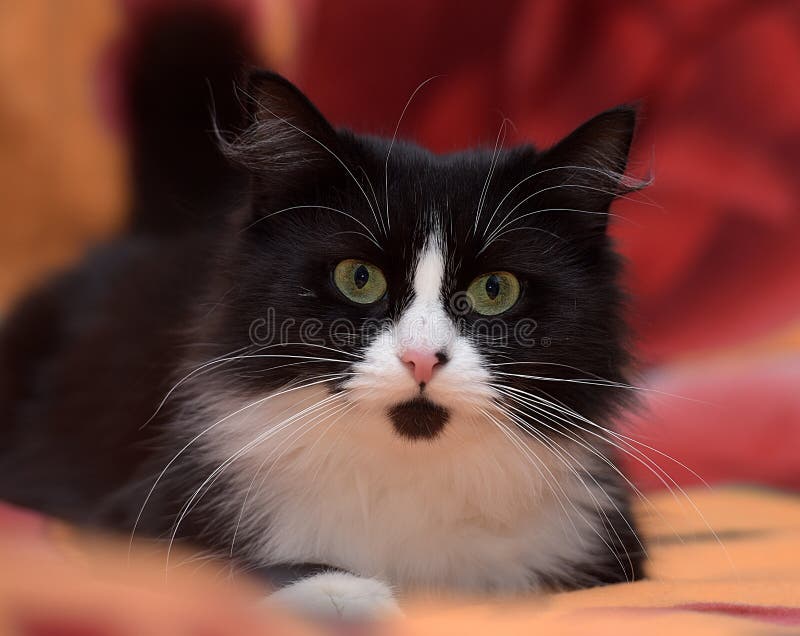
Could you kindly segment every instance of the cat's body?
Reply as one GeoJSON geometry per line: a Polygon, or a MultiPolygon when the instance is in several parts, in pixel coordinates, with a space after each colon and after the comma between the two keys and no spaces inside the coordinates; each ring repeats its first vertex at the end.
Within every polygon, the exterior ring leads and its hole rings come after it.
{"type": "Polygon", "coordinates": [[[643,551],[630,516],[626,483],[613,461],[620,442],[606,428],[624,401],[625,338],[617,259],[604,232],[608,206],[618,192],[633,127],[633,112],[623,108],[595,118],[546,154],[527,148],[436,156],[410,144],[361,137],[332,129],[296,89],[277,76],[256,73],[242,93],[250,104],[250,128],[233,140],[221,141],[227,160],[207,140],[214,206],[191,194],[191,160],[185,156],[179,185],[163,180],[204,210],[185,222],[170,222],[174,201],[165,195],[163,215],[155,213],[162,190],[147,187],[131,232],[22,304],[5,326],[0,341],[0,412],[5,450],[0,455],[0,497],[75,520],[150,535],[183,537],[253,567],[313,564],[342,572],[310,578],[279,593],[305,605],[348,594],[355,607],[368,597],[376,608],[392,606],[384,581],[400,590],[503,592],[578,587],[639,578],[643,551]],[[488,305],[516,293],[501,313],[479,313],[471,291],[479,279],[488,305]],[[386,291],[365,303],[360,295],[381,278],[386,291]],[[354,259],[356,282],[338,279],[340,267],[354,259]]]}

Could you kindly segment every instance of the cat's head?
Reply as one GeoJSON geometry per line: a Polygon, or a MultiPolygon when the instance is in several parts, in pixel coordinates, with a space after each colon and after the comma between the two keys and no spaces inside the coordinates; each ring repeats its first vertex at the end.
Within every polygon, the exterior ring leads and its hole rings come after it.
{"type": "Polygon", "coordinates": [[[245,131],[222,142],[226,155],[251,175],[248,202],[232,230],[218,287],[220,305],[206,325],[222,356],[233,351],[220,373],[234,391],[256,398],[272,392],[313,385],[354,408],[377,416],[371,420],[411,443],[433,443],[453,426],[515,425],[530,432],[608,416],[619,405],[628,357],[622,293],[618,285],[619,262],[607,233],[610,203],[629,187],[623,175],[635,124],[635,110],[623,107],[601,113],[545,152],[528,145],[505,150],[499,145],[440,156],[401,140],[366,137],[333,128],[298,89],[274,74],[257,73],[243,92],[252,120],[245,131]]]}

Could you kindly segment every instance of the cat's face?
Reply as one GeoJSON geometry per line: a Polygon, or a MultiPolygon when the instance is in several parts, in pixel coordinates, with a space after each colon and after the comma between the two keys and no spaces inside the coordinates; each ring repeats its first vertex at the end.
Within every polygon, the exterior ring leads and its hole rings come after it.
{"type": "Polygon", "coordinates": [[[620,181],[632,133],[633,112],[619,109],[597,117],[545,154],[526,146],[510,151],[489,149],[438,157],[410,144],[357,137],[333,130],[293,88],[269,75],[256,84],[255,126],[228,151],[254,174],[252,199],[229,244],[222,309],[215,315],[211,329],[221,352],[244,350],[225,370],[237,391],[259,396],[286,387],[317,386],[372,414],[408,443],[431,441],[464,417],[493,427],[498,417],[527,431],[559,425],[556,418],[601,417],[616,406],[626,358],[616,259],[605,232],[609,203],[621,189],[620,181]]]}

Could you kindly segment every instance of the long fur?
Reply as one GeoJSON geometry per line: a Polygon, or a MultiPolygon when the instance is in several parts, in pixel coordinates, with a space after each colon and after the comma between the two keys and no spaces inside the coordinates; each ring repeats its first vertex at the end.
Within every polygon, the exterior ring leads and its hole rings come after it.
{"type": "MultiPolygon", "coordinates": [[[[629,511],[627,482],[617,467],[613,420],[627,404],[626,370],[630,364],[617,257],[606,231],[610,203],[633,186],[622,177],[635,123],[634,110],[623,107],[601,114],[551,148],[477,149],[440,157],[411,144],[361,136],[332,127],[300,91],[275,74],[256,72],[236,90],[243,111],[216,130],[218,144],[193,146],[202,156],[183,155],[175,180],[139,184],[131,231],[22,302],[0,334],[0,413],[5,443],[0,458],[0,497],[77,521],[167,539],[186,539],[250,568],[317,566],[387,582],[396,588],[504,592],[579,587],[642,577],[644,550],[629,511]],[[464,292],[476,276],[512,272],[521,282],[521,298],[503,314],[487,319],[464,305],[464,292]],[[368,306],[349,301],[335,286],[332,271],[344,259],[359,259],[384,271],[388,293],[368,306]],[[417,384],[402,356],[411,345],[435,352],[440,361],[429,383],[417,384]],[[192,195],[175,221],[171,204],[158,211],[157,193],[171,203],[169,190],[188,197],[193,178],[212,190],[212,211],[192,195]]],[[[142,168],[136,174],[151,180],[156,172],[142,168]]]]}

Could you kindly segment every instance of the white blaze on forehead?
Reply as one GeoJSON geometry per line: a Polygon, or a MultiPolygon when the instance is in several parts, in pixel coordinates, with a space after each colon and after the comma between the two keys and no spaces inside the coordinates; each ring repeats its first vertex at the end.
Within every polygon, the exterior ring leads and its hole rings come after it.
{"type": "Polygon", "coordinates": [[[441,242],[435,235],[431,235],[420,253],[414,270],[412,286],[413,296],[411,303],[403,313],[396,326],[399,348],[401,352],[411,348],[419,348],[436,351],[447,350],[456,334],[453,323],[444,310],[444,302],[442,295],[445,267],[445,260],[441,242]]]}
{"type": "Polygon", "coordinates": [[[413,287],[416,303],[420,302],[428,304],[432,304],[440,301],[444,275],[444,254],[440,243],[433,234],[428,240],[420,253],[414,274],[413,287]]]}

